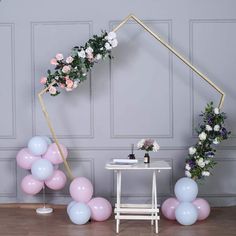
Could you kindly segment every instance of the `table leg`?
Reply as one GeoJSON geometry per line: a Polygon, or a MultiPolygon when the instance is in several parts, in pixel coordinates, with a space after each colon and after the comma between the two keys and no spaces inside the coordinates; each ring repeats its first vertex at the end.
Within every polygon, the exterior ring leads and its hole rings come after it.
{"type": "MultiPolygon", "coordinates": [[[[152,206],[152,211],[154,208],[154,185],[155,171],[153,171],[152,186],[152,204],[151,202],[152,206]]],[[[154,220],[152,218],[151,223],[152,226],[154,224],[154,220]]],[[[154,214],[154,213],[152,213],[151,215],[153,218],[154,214]]]]}
{"type": "Polygon", "coordinates": [[[121,171],[119,170],[117,170],[117,209],[118,211],[116,215],[117,216],[116,227],[116,233],[119,233],[119,228],[120,220],[119,215],[120,217],[119,209],[120,211],[121,197],[121,171]]]}
{"type": "Polygon", "coordinates": [[[156,171],[153,171],[154,185],[154,200],[155,216],[155,230],[157,234],[158,232],[158,220],[157,205],[157,188],[156,175],[156,171]]]}

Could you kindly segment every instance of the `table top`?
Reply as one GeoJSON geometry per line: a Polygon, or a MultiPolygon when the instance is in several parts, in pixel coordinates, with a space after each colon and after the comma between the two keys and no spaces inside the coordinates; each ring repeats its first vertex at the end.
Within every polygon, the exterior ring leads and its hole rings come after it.
{"type": "Polygon", "coordinates": [[[124,165],[107,163],[105,167],[106,169],[111,170],[170,170],[171,168],[171,166],[165,161],[151,161],[151,163],[147,164],[145,164],[141,162],[136,164],[124,165]]]}

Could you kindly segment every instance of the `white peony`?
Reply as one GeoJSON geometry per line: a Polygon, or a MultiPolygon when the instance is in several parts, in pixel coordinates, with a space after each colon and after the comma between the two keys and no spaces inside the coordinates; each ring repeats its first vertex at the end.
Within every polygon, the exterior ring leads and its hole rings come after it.
{"type": "Polygon", "coordinates": [[[201,158],[196,161],[197,165],[201,167],[202,169],[205,165],[205,163],[203,159],[204,158],[201,158]]]}
{"type": "Polygon", "coordinates": [[[96,56],[96,60],[100,60],[102,57],[102,55],[101,54],[97,54],[96,56]]]}
{"type": "Polygon", "coordinates": [[[156,141],[154,141],[153,144],[153,151],[156,152],[160,149],[160,147],[156,141]]]}
{"type": "Polygon", "coordinates": [[[145,142],[145,139],[141,139],[138,143],[137,146],[138,148],[142,148],[145,142]]]}
{"type": "Polygon", "coordinates": [[[210,172],[208,171],[202,171],[202,176],[210,176],[210,172]]]}
{"type": "Polygon", "coordinates": [[[185,167],[185,169],[189,171],[190,169],[191,171],[191,168],[189,164],[187,163],[185,167]]]}
{"type": "Polygon", "coordinates": [[[118,44],[118,43],[117,39],[115,39],[110,42],[110,43],[113,48],[117,46],[118,44]]]}
{"type": "Polygon", "coordinates": [[[199,134],[199,139],[202,141],[206,140],[207,134],[204,132],[203,132],[199,134]]]}
{"type": "Polygon", "coordinates": [[[85,58],[86,55],[84,50],[82,50],[78,52],[78,56],[81,58],[85,58]]]}
{"type": "Polygon", "coordinates": [[[214,127],[214,131],[218,131],[217,132],[220,130],[220,126],[219,125],[215,125],[214,127]]]}
{"type": "Polygon", "coordinates": [[[210,160],[206,160],[205,163],[207,166],[210,162],[210,160]]]}
{"type": "Polygon", "coordinates": [[[110,44],[111,43],[106,42],[105,44],[105,48],[108,50],[111,50],[112,48],[110,44]]]}
{"type": "Polygon", "coordinates": [[[192,175],[191,174],[189,171],[185,171],[185,175],[190,178],[191,178],[192,175]]]}
{"type": "Polygon", "coordinates": [[[88,54],[92,54],[94,50],[92,50],[94,49],[89,46],[90,47],[86,48],[85,52],[88,54]]]}
{"type": "Polygon", "coordinates": [[[215,109],[214,107],[214,112],[215,114],[219,114],[219,108],[217,106],[215,109]]]}
{"type": "Polygon", "coordinates": [[[212,131],[212,127],[210,125],[206,125],[205,129],[208,131],[212,131]]]}
{"type": "Polygon", "coordinates": [[[190,155],[194,155],[196,152],[196,148],[194,147],[190,147],[189,149],[189,153],[190,155]]]}

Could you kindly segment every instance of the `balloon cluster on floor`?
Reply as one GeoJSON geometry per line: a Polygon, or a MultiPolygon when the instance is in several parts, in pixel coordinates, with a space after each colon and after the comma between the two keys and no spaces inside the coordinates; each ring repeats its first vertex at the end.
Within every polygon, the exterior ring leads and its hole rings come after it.
{"type": "MultiPolygon", "coordinates": [[[[43,189],[45,185],[53,190],[58,190],[62,189],[65,185],[67,180],[66,175],[60,170],[58,170],[58,165],[63,162],[59,151],[55,143],[52,143],[48,137],[44,136],[35,136],[30,139],[28,143],[28,148],[24,148],[19,151],[16,158],[18,165],[22,168],[27,170],[31,170],[31,174],[24,177],[21,183],[21,187],[24,192],[30,195],[34,195],[38,193],[43,189]]],[[[60,144],[60,146],[66,159],[68,154],[67,148],[60,144]]]]}
{"type": "Polygon", "coordinates": [[[210,212],[210,208],[209,203],[205,200],[201,198],[196,198],[198,193],[198,187],[196,182],[189,178],[185,177],[180,179],[176,182],[174,190],[176,198],[167,198],[162,205],[161,209],[163,214],[167,219],[174,220],[176,219],[180,224],[185,225],[190,225],[194,224],[198,220],[204,220],[209,216],[210,212]]]}
{"type": "Polygon", "coordinates": [[[72,198],[74,201],[70,202],[68,206],[67,207],[67,212],[71,221],[75,224],[81,225],[87,223],[90,219],[90,218],[95,221],[105,221],[111,216],[112,210],[111,204],[104,198],[99,197],[93,198],[92,199],[93,191],[93,186],[92,184],[87,178],[83,177],[77,177],[71,182],[69,190],[72,198]]]}

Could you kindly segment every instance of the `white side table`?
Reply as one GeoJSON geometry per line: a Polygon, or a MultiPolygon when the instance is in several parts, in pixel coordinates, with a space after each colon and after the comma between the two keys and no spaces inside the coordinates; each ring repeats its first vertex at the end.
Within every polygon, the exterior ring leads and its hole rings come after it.
{"type": "Polygon", "coordinates": [[[158,233],[158,220],[160,219],[159,214],[158,216],[159,211],[157,203],[157,191],[156,172],[162,170],[170,170],[171,166],[167,162],[163,161],[153,161],[149,164],[139,163],[132,165],[112,165],[108,163],[105,168],[109,170],[114,170],[117,175],[117,199],[114,212],[115,212],[116,226],[116,232],[119,233],[119,227],[121,219],[144,220],[151,220],[151,224],[153,225],[155,220],[155,232],[158,233]],[[121,174],[124,170],[128,171],[129,170],[145,170],[153,172],[152,185],[152,204],[121,204],[121,174]]]}

